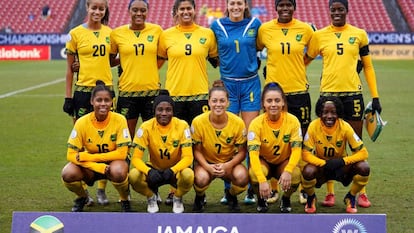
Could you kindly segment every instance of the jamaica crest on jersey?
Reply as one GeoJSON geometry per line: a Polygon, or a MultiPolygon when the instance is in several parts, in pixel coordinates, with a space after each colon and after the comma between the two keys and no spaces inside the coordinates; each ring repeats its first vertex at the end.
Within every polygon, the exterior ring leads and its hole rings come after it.
{"type": "Polygon", "coordinates": [[[204,46],[205,42],[206,44],[207,38],[203,37],[202,38],[201,37],[199,41],[201,45],[202,43],[204,46]]]}

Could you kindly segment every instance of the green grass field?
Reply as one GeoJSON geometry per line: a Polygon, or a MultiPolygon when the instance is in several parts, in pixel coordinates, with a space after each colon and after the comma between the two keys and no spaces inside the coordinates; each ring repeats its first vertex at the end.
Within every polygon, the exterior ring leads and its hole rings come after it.
{"type": "MultiPolygon", "coordinates": [[[[72,120],[63,112],[65,61],[39,62],[2,62],[0,64],[1,75],[0,98],[0,135],[1,140],[0,185],[0,232],[10,232],[13,211],[70,211],[74,197],[61,183],[60,172],[66,161],[66,142],[72,127],[72,120]]],[[[414,70],[413,61],[374,61],[383,111],[382,116],[388,123],[377,141],[373,143],[364,135],[364,141],[369,151],[372,176],[367,188],[368,194],[373,205],[367,209],[359,208],[359,213],[368,214],[386,213],[387,217],[387,233],[405,233],[414,232],[411,222],[414,218],[414,197],[411,192],[414,185],[414,160],[409,146],[413,143],[414,122],[411,118],[414,114],[413,104],[414,70]]],[[[227,208],[218,203],[223,193],[222,182],[216,180],[207,192],[207,203],[206,212],[226,212],[227,208]]],[[[107,191],[111,204],[104,207],[100,206],[86,207],[84,211],[93,212],[118,212],[120,208],[117,202],[117,193],[109,182],[107,191]]],[[[337,183],[335,187],[336,193],[336,207],[326,208],[318,205],[318,213],[344,213],[345,209],[342,200],[348,189],[337,183]]],[[[315,61],[308,69],[313,105],[317,99],[321,65],[320,61],[315,61]]],[[[135,212],[146,212],[146,200],[133,191],[132,196],[132,207],[135,212]]],[[[298,203],[298,194],[292,197],[293,213],[304,213],[303,206],[298,203]]],[[[194,192],[192,191],[184,197],[186,212],[191,212],[194,192]]],[[[242,212],[255,213],[255,207],[241,204],[242,212]]],[[[217,70],[209,69],[210,80],[219,78],[217,70]]],[[[321,202],[325,193],[325,185],[316,192],[321,202]]],[[[279,213],[278,204],[270,206],[270,213],[279,213]]],[[[161,212],[171,212],[171,206],[160,205],[161,212]]],[[[169,188],[165,186],[160,190],[164,199],[169,188]]],[[[365,87],[365,102],[371,98],[365,87]]],[[[95,187],[89,189],[95,195],[95,187]]],[[[161,72],[164,77],[165,65],[161,72]]],[[[245,198],[243,193],[239,200],[245,198]]]]}

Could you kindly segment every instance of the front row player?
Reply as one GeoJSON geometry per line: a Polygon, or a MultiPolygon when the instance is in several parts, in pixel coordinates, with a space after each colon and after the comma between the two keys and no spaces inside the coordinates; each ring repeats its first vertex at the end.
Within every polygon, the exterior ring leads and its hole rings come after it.
{"type": "Polygon", "coordinates": [[[291,212],[291,206],[290,197],[295,192],[299,185],[301,179],[300,171],[298,164],[301,158],[302,142],[302,138],[301,127],[298,119],[293,115],[287,112],[287,103],[286,96],[279,84],[270,81],[263,89],[261,101],[264,109],[264,113],[254,119],[249,126],[248,135],[248,148],[251,166],[249,170],[249,174],[251,182],[258,198],[257,212],[267,212],[268,208],[266,198],[271,197],[271,189],[267,180],[273,177],[278,180],[281,188],[284,192],[281,199],[280,210],[283,214],[291,212]]]}
{"type": "Polygon", "coordinates": [[[194,172],[190,167],[193,162],[192,142],[190,128],[186,121],[177,118],[173,116],[174,108],[175,105],[167,90],[160,90],[160,94],[154,100],[154,109],[155,117],[142,123],[140,127],[137,131],[133,141],[133,154],[131,162],[134,167],[130,172],[129,177],[129,181],[133,189],[137,192],[147,197],[148,206],[146,210],[150,213],[154,213],[159,211],[157,199],[158,188],[163,185],[169,184],[176,188],[173,198],[173,213],[184,213],[184,206],[182,202],[182,197],[192,189],[194,180],[194,172]],[[144,151],[148,148],[148,162],[143,162],[144,151]]]}
{"type": "Polygon", "coordinates": [[[82,211],[87,201],[88,197],[87,193],[83,187],[82,180],[91,187],[96,180],[105,179],[110,180],[120,195],[121,205],[121,210],[126,213],[131,211],[130,204],[128,200],[129,189],[128,178],[128,165],[126,160],[128,149],[131,143],[131,139],[125,117],[120,114],[111,111],[113,97],[112,92],[101,80],[96,81],[96,87],[92,90],[90,103],[93,107],[94,111],[83,116],[77,120],[71,133],[68,142],[67,158],[69,162],[63,169],[61,175],[64,185],[78,196],[72,209],[73,213],[82,211]]]}
{"type": "Polygon", "coordinates": [[[331,96],[320,97],[315,108],[316,114],[319,118],[312,121],[305,136],[302,155],[304,161],[308,163],[303,169],[302,174],[303,179],[302,184],[304,190],[308,195],[307,202],[304,209],[306,213],[316,213],[316,197],[314,187],[320,188],[320,186],[330,180],[336,180],[342,182],[343,186],[348,186],[352,182],[350,190],[346,195],[344,199],[346,206],[346,212],[353,213],[357,212],[355,196],[363,189],[368,182],[370,171],[370,167],[366,161],[368,157],[368,152],[361,139],[354,131],[350,124],[343,120],[344,110],[342,103],[339,98],[331,96]],[[348,143],[350,147],[353,155],[347,155],[346,149],[348,143]]]}
{"type": "Polygon", "coordinates": [[[194,144],[193,148],[195,161],[194,166],[195,179],[194,182],[194,189],[196,193],[193,207],[193,211],[198,212],[202,212],[204,208],[205,193],[212,181],[216,178],[220,178],[226,182],[231,183],[231,187],[225,192],[230,212],[239,212],[240,208],[238,202],[237,196],[247,189],[248,179],[248,173],[247,169],[242,163],[246,156],[246,142],[245,125],[242,119],[233,113],[226,111],[229,104],[229,95],[222,80],[216,80],[209,92],[209,96],[208,103],[211,110],[200,115],[193,119],[191,130],[194,144]]]}

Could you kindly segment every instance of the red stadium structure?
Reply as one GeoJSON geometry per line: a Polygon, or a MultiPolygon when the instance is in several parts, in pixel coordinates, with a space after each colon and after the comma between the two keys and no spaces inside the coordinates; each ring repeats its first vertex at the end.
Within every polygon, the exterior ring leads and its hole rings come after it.
{"type": "MultiPolygon", "coordinates": [[[[78,11],[85,11],[84,4],[85,0],[17,0],[13,1],[7,0],[0,0],[0,28],[11,28],[13,33],[64,33],[68,31],[69,23],[74,15],[80,15],[84,16],[84,14],[74,14],[78,11]],[[41,7],[47,2],[50,7],[52,12],[50,18],[44,20],[41,16],[41,7]]],[[[348,22],[369,32],[393,32],[397,31],[393,24],[386,7],[382,0],[368,0],[364,1],[354,1],[350,2],[350,9],[348,17],[348,22]]],[[[297,2],[297,10],[294,16],[303,21],[312,23],[318,28],[322,28],[330,23],[327,0],[302,0],[297,2]]],[[[171,13],[174,0],[149,0],[150,6],[148,21],[161,25],[164,29],[174,25],[173,19],[171,13]]],[[[129,16],[127,10],[129,0],[110,0],[110,21],[109,26],[113,28],[129,22],[129,16]]],[[[268,21],[276,16],[273,0],[251,0],[251,10],[253,14],[258,16],[262,22],[268,21]]],[[[218,10],[224,11],[225,7],[226,1],[208,0],[196,0],[196,6],[197,20],[200,25],[208,26],[207,16],[200,13],[199,11],[204,5],[208,10],[209,14],[218,10]]],[[[411,31],[414,31],[414,0],[392,0],[397,3],[411,31]]]]}

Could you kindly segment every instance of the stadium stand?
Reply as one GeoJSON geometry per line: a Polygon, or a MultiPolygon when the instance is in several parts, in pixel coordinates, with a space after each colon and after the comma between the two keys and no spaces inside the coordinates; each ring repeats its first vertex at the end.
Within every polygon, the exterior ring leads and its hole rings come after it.
{"type": "MultiPolygon", "coordinates": [[[[0,0],[0,28],[10,27],[14,33],[60,33],[64,32],[72,15],[75,10],[79,9],[80,0],[50,0],[47,2],[50,6],[52,13],[51,17],[44,21],[41,16],[41,9],[45,1],[35,0],[20,0],[16,1],[4,0],[0,0]],[[29,14],[33,14],[34,18],[30,20],[29,14]]],[[[350,4],[350,11],[348,17],[348,22],[356,26],[363,28],[367,31],[372,32],[382,31],[383,32],[392,32],[396,30],[393,25],[382,0],[367,0],[365,1],[352,1],[350,4]]],[[[297,2],[297,10],[294,16],[302,21],[314,23],[318,29],[330,24],[327,0],[302,0],[297,2]]],[[[172,6],[174,1],[170,0],[152,0],[150,3],[150,9],[147,21],[156,23],[160,25],[165,29],[174,25],[173,19],[171,14],[172,6]]],[[[115,0],[109,2],[110,6],[110,19],[109,26],[113,28],[128,23],[130,19],[127,11],[127,7],[129,0],[115,0]]],[[[257,14],[263,23],[276,17],[273,0],[252,0],[252,13],[257,14]]],[[[197,22],[203,26],[208,26],[208,21],[206,15],[200,15],[199,10],[204,6],[208,7],[210,12],[219,9],[224,10],[226,2],[214,0],[196,0],[197,7],[196,12],[198,14],[197,22]]],[[[406,19],[412,31],[414,31],[414,0],[394,0],[399,4],[402,13],[406,19]]]]}
{"type": "Polygon", "coordinates": [[[405,18],[412,32],[413,30],[414,32],[414,0],[397,0],[398,3],[405,18]]]}
{"type": "MultiPolygon", "coordinates": [[[[381,0],[368,0],[364,1],[353,1],[351,2],[347,21],[355,26],[360,27],[368,31],[379,31],[388,32],[395,31],[394,27],[381,0]]],[[[295,17],[303,21],[313,23],[318,28],[324,27],[330,24],[330,18],[328,8],[328,1],[322,0],[302,0],[297,2],[297,9],[295,13],[295,17]]],[[[264,0],[253,0],[252,8],[256,7],[265,6],[267,10],[267,15],[262,15],[259,17],[262,22],[268,21],[277,16],[274,7],[274,1],[264,0]]]]}
{"type": "Polygon", "coordinates": [[[56,0],[51,0],[47,2],[51,10],[51,17],[45,20],[41,17],[41,10],[45,1],[21,0],[16,1],[4,0],[0,0],[0,24],[2,27],[7,26],[11,27],[13,33],[59,33],[63,31],[77,5],[78,0],[66,0],[62,1],[56,0]]]}

